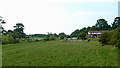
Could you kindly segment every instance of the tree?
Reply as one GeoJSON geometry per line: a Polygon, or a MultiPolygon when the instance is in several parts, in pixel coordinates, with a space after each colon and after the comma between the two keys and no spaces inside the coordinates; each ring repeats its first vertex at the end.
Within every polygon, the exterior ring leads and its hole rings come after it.
{"type": "Polygon", "coordinates": [[[70,35],[66,35],[66,38],[71,38],[70,35]]]}
{"type": "Polygon", "coordinates": [[[61,33],[59,33],[59,37],[60,39],[64,39],[66,36],[67,35],[63,32],[61,33]]]}
{"type": "Polygon", "coordinates": [[[106,43],[108,45],[112,35],[111,33],[113,32],[105,32],[103,33],[102,34],[99,38],[99,42],[100,42],[105,45],[106,43]]]}
{"type": "MultiPolygon", "coordinates": [[[[115,45],[115,46],[120,48],[120,25],[117,25],[119,26],[115,29],[111,31],[105,32],[103,33],[99,39],[99,43],[100,42],[103,44],[111,45],[115,45]]],[[[120,23],[119,22],[119,24],[120,24],[120,23]]]]}
{"type": "Polygon", "coordinates": [[[24,29],[24,25],[21,23],[17,23],[15,27],[14,25],[14,28],[19,29],[21,28],[24,29]]]}
{"type": "Polygon", "coordinates": [[[118,26],[120,22],[120,17],[116,17],[114,20],[113,24],[112,25],[112,29],[116,29],[118,26]]]}
{"type": "Polygon", "coordinates": [[[21,23],[17,23],[15,27],[14,25],[15,30],[14,28],[14,33],[18,33],[16,32],[21,33],[19,35],[19,39],[22,38],[26,37],[25,36],[25,34],[23,30],[24,30],[24,25],[21,23]]]}
{"type": "Polygon", "coordinates": [[[19,40],[21,38],[21,34],[19,32],[15,31],[14,32],[13,36],[15,40],[16,39],[18,38],[19,40]]]}
{"type": "Polygon", "coordinates": [[[49,36],[49,40],[55,40],[56,39],[55,34],[54,36],[53,34],[49,36]]]}
{"type": "Polygon", "coordinates": [[[1,20],[3,21],[0,23],[5,24],[6,23],[5,20],[1,20]]]}
{"type": "Polygon", "coordinates": [[[14,33],[12,30],[8,30],[6,33],[6,34],[13,33],[14,33]]]}
{"type": "Polygon", "coordinates": [[[48,33],[44,38],[45,41],[55,40],[56,38],[57,37],[53,34],[48,32],[48,33]]]}
{"type": "Polygon", "coordinates": [[[98,19],[96,25],[95,23],[95,28],[96,26],[98,30],[108,30],[109,28],[109,26],[106,20],[104,19],[98,19]]]}
{"type": "Polygon", "coordinates": [[[77,37],[80,32],[80,30],[79,29],[75,30],[74,32],[72,32],[70,36],[73,37],[77,37]]]}
{"type": "Polygon", "coordinates": [[[83,32],[78,35],[78,39],[80,39],[85,40],[86,38],[86,33],[83,32]]]}
{"type": "Polygon", "coordinates": [[[58,37],[58,35],[56,33],[52,34],[56,37],[58,37]]]}
{"type": "Polygon", "coordinates": [[[99,29],[95,26],[92,26],[91,29],[91,31],[94,31],[99,29]]]}
{"type": "Polygon", "coordinates": [[[12,30],[8,30],[7,32],[6,30],[6,33],[2,35],[2,42],[3,44],[7,44],[19,42],[20,41],[16,39],[15,35],[19,35],[18,34],[13,32],[12,30]]]}
{"type": "Polygon", "coordinates": [[[6,30],[2,30],[2,34],[6,35],[7,31],[6,30]]]}
{"type": "Polygon", "coordinates": [[[1,24],[5,24],[6,22],[3,20],[1,19],[4,17],[0,16],[0,33],[6,34],[6,29],[5,31],[1,24]]]}
{"type": "Polygon", "coordinates": [[[15,43],[16,41],[12,36],[11,34],[6,34],[8,35],[2,35],[2,44],[6,44],[15,43]]]}

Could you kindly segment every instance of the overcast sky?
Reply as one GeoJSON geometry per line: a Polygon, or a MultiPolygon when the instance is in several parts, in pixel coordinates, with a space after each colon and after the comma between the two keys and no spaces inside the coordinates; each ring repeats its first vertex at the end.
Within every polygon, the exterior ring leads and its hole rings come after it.
{"type": "Polygon", "coordinates": [[[25,28],[24,32],[27,34],[47,34],[47,32],[56,33],[64,32],[67,34],[71,34],[74,30],[84,28],[82,27],[94,26],[98,18],[99,19],[103,18],[105,19],[109,22],[107,23],[110,24],[114,21],[114,18],[118,16],[118,1],[120,0],[1,0],[0,3],[0,16],[2,16],[5,20],[7,23],[3,25],[6,30],[11,29],[11,30],[15,29],[12,27],[17,23],[23,23],[25,27],[25,28]]]}

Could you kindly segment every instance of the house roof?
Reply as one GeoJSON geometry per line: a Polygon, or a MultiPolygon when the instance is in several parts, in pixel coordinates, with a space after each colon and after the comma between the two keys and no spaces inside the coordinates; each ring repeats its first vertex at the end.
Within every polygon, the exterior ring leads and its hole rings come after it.
{"type": "Polygon", "coordinates": [[[90,32],[106,32],[104,31],[87,31],[90,32]]]}

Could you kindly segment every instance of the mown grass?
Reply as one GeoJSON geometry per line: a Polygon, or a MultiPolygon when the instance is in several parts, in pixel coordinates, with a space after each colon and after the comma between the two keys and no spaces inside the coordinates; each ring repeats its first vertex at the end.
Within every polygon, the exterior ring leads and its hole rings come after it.
{"type": "Polygon", "coordinates": [[[101,46],[98,41],[94,41],[86,42],[88,41],[76,42],[68,42],[57,40],[57,41],[39,42],[34,42],[28,43],[26,42],[14,44],[3,45],[3,50],[2,57],[3,66],[117,66],[118,64],[118,49],[111,46],[105,45],[107,46],[101,46]]]}

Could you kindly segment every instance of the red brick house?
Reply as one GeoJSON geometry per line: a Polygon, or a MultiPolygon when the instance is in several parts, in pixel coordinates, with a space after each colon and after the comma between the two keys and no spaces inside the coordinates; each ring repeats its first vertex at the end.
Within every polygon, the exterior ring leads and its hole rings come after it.
{"type": "Polygon", "coordinates": [[[104,32],[106,31],[88,31],[88,37],[91,38],[97,38],[104,32]]]}

